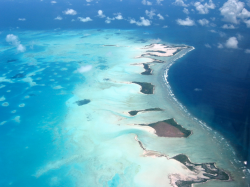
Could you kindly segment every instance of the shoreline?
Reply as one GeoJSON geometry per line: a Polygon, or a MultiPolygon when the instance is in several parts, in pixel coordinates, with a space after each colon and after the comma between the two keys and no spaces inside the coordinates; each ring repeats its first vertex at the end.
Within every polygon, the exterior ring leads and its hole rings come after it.
{"type": "MultiPolygon", "coordinates": [[[[87,162],[91,170],[86,173],[87,177],[95,176],[96,180],[101,178],[105,181],[113,177],[116,173],[124,177],[134,178],[136,186],[144,186],[148,182],[152,182],[148,185],[153,187],[153,180],[160,178],[165,185],[170,187],[168,174],[180,173],[187,177],[191,174],[184,169],[182,164],[176,161],[159,158],[140,158],[141,148],[132,141],[132,136],[137,135],[148,150],[157,150],[155,152],[172,157],[181,153],[187,155],[190,159],[196,163],[204,163],[216,160],[218,157],[213,155],[213,152],[203,152],[202,148],[205,144],[207,135],[199,141],[197,133],[201,129],[195,129],[194,134],[188,138],[160,138],[154,135],[151,127],[146,128],[130,124],[150,124],[155,122],[173,118],[186,129],[193,130],[196,126],[192,124],[189,126],[190,121],[186,119],[186,115],[176,110],[176,104],[173,99],[164,100],[166,96],[163,70],[170,62],[171,67],[171,60],[180,58],[194,48],[189,48],[181,51],[172,57],[161,60],[156,59],[150,56],[138,58],[139,54],[143,54],[145,51],[137,47],[145,44],[136,44],[125,40],[125,45],[122,39],[121,46],[128,45],[129,42],[131,47],[125,51],[123,47],[114,47],[117,51],[111,56],[106,46],[106,51],[102,51],[101,41],[96,41],[100,49],[99,58],[102,63],[106,60],[109,64],[109,69],[103,71],[94,68],[98,66],[98,58],[92,65],[94,71],[86,72],[86,83],[78,86],[73,93],[75,98],[69,101],[69,111],[66,118],[64,128],[66,133],[70,132],[69,139],[73,140],[74,150],[69,152],[69,154],[83,155],[81,161],[87,162]],[[144,94],[137,90],[142,90],[143,86],[134,84],[135,82],[140,83],[147,83],[154,87],[152,94],[144,94]],[[154,74],[149,76],[142,75],[143,69],[142,65],[138,66],[134,66],[134,64],[153,64],[151,67],[154,74]],[[164,111],[143,112],[132,117],[126,111],[140,111],[159,107],[164,111]],[[133,174],[125,174],[125,170],[128,165],[133,165],[137,172],[133,174]],[[92,101],[83,107],[78,107],[76,101],[80,101],[80,105],[88,101],[92,101]],[[95,169],[102,164],[101,171],[95,169]],[[151,171],[156,172],[154,176],[150,175],[151,171]],[[136,169],[138,164],[141,169],[136,169]],[[156,61],[161,62],[156,64],[156,61]]],[[[81,183],[83,179],[92,184],[88,186],[94,186],[92,178],[86,179],[77,178],[81,183]]],[[[121,38],[114,37],[115,41],[104,42],[113,44],[121,38]]],[[[224,169],[224,163],[217,166],[224,169]]],[[[93,42],[91,37],[84,39],[93,42]]],[[[211,149],[214,144],[206,146],[211,149]]],[[[217,144],[213,150],[218,150],[217,144]]],[[[86,53],[91,53],[91,51],[86,50],[86,53]]]]}
{"type": "MultiPolygon", "coordinates": [[[[212,128],[208,127],[206,123],[201,120],[198,119],[191,115],[186,108],[186,107],[179,102],[173,93],[173,92],[167,78],[168,78],[168,72],[170,68],[175,62],[177,60],[181,58],[185,55],[196,48],[192,47],[187,47],[187,52],[185,49],[185,52],[171,60],[169,64],[163,65],[163,66],[160,71],[159,76],[162,77],[163,85],[168,91],[167,93],[169,97],[168,97],[177,107],[180,111],[185,113],[186,117],[187,117],[192,120],[194,120],[201,125],[201,127],[206,129],[207,130],[212,131],[212,128]]],[[[143,54],[142,53],[141,58],[149,58],[154,61],[155,59],[150,57],[155,57],[158,55],[152,55],[150,56],[149,54],[145,55],[143,54]]],[[[227,181],[232,181],[232,177],[231,174],[228,174],[229,178],[227,181]]],[[[165,61],[163,61],[159,60],[163,64],[167,62],[165,61]]],[[[176,53],[180,52],[178,51],[172,56],[174,57],[176,53]]],[[[226,173],[230,173],[228,170],[226,173]]],[[[216,165],[215,161],[213,164],[216,165]]],[[[218,135],[221,137],[222,137],[222,135],[218,135]]],[[[224,171],[224,169],[220,169],[223,171],[224,171]]],[[[186,156],[189,158],[186,154],[185,156],[186,156]]],[[[215,180],[217,179],[213,179],[211,180],[215,180]]],[[[199,183],[203,183],[205,182],[201,182],[199,183]]],[[[233,149],[232,146],[231,149],[233,149]]],[[[235,163],[238,164],[238,162],[235,163]]],[[[246,173],[245,176],[247,176],[246,173]]],[[[217,133],[216,131],[215,134],[217,133]]],[[[249,172],[250,174],[250,171],[248,171],[249,172]]],[[[182,186],[177,186],[180,187],[182,186]]],[[[160,57],[159,55],[158,57],[160,57]]],[[[222,139],[224,139],[223,137],[222,139]]],[[[233,151],[232,153],[234,153],[233,151]]],[[[193,182],[192,184],[194,184],[193,182]]]]}

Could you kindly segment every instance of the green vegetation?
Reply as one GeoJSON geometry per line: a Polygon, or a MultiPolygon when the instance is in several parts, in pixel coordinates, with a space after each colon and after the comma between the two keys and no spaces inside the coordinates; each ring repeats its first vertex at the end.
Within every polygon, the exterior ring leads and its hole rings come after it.
{"type": "Polygon", "coordinates": [[[151,111],[163,111],[163,109],[157,108],[152,108],[143,110],[138,110],[127,112],[132,116],[138,115],[137,114],[138,112],[151,111]]]}
{"type": "Polygon", "coordinates": [[[139,85],[143,88],[141,88],[141,92],[145,94],[153,94],[154,87],[155,86],[150,83],[142,82],[131,82],[139,85]]]}
{"type": "Polygon", "coordinates": [[[144,75],[152,75],[152,70],[149,66],[148,64],[143,63],[143,64],[145,71],[140,74],[144,75]]]}

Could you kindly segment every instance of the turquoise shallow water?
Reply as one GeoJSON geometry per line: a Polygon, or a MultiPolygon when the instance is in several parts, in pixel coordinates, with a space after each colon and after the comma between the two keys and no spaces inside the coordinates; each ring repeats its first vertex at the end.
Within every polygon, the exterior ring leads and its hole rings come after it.
{"type": "MultiPolygon", "coordinates": [[[[2,114],[0,118],[1,127],[1,146],[4,153],[0,161],[4,169],[1,174],[1,186],[113,186],[153,186],[160,180],[159,186],[170,186],[170,177],[175,173],[196,178],[197,174],[187,170],[181,163],[164,157],[144,156],[148,152],[142,149],[136,140],[136,135],[147,149],[159,152],[171,157],[181,153],[186,154],[195,163],[217,162],[217,166],[233,173],[236,180],[226,184],[227,186],[244,185],[242,168],[242,164],[233,153],[232,148],[219,133],[213,131],[186,114],[173,99],[168,90],[162,77],[165,65],[158,63],[152,63],[152,59],[147,57],[137,58],[146,51],[143,47],[153,42],[150,34],[139,31],[127,30],[76,30],[74,31],[29,31],[12,33],[18,36],[21,42],[27,48],[24,53],[17,52],[15,47],[6,42],[1,45],[1,58],[5,68],[0,72],[1,82],[1,109],[2,114]],[[137,124],[147,124],[170,118],[174,118],[187,129],[193,130],[193,135],[188,138],[160,138],[155,135],[152,128],[140,126],[137,124]],[[149,82],[155,85],[154,95],[141,94],[139,85],[130,83],[134,81],[149,82]],[[133,117],[127,113],[132,110],[140,110],[157,107],[164,108],[161,112],[143,112],[133,117]],[[150,63],[153,70],[153,76],[140,75],[144,70],[141,63],[150,63]],[[91,102],[79,106],[78,102],[86,100],[91,102]],[[8,102],[9,106],[2,106],[4,102],[8,102]]],[[[220,186],[225,183],[216,180],[213,186],[220,186]]],[[[189,51],[188,49],[175,58],[177,59],[189,51]]],[[[164,58],[169,64],[173,58],[164,58]]]]}

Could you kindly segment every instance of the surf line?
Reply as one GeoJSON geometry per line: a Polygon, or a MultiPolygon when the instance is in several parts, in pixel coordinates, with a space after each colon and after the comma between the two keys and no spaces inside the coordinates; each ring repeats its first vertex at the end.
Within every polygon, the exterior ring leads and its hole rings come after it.
{"type": "MultiPolygon", "coordinates": [[[[183,154],[179,154],[171,158],[166,155],[156,151],[147,150],[136,134],[135,139],[143,150],[143,157],[164,157],[167,159],[173,159],[177,161],[183,165],[186,169],[195,173],[197,175],[192,177],[188,176],[183,176],[179,174],[171,174],[168,176],[170,180],[170,184],[174,187],[178,187],[191,186],[196,183],[203,183],[213,179],[218,180],[229,181],[233,178],[226,172],[216,167],[215,163],[204,163],[200,164],[192,163],[188,156],[183,154]]],[[[176,122],[174,118],[170,118],[172,119],[168,119],[149,124],[137,124],[140,126],[149,126],[155,130],[155,134],[159,137],[172,138],[187,138],[192,135],[192,131],[186,129],[182,126],[176,122]]],[[[183,50],[185,50],[183,54],[178,58],[180,58],[190,51],[194,49],[193,47],[185,46],[169,46],[162,44],[152,44],[147,46],[143,49],[149,49],[143,54],[138,58],[150,58],[156,63],[164,63],[164,60],[158,60],[151,57],[168,57],[173,56],[179,53],[183,50]]],[[[140,92],[144,94],[154,94],[155,85],[147,82],[138,82],[134,81],[131,83],[137,84],[141,86],[140,92]]],[[[139,113],[148,112],[164,111],[160,108],[152,108],[148,109],[129,111],[130,116],[135,116],[139,113]]],[[[153,75],[152,70],[148,64],[142,62],[145,71],[140,74],[144,75],[153,75]]],[[[168,65],[165,76],[166,75],[170,66],[174,63],[175,59],[168,65]]],[[[169,89],[171,96],[173,96],[172,90],[169,89]]],[[[169,84],[166,79],[167,86],[169,84]]]]}

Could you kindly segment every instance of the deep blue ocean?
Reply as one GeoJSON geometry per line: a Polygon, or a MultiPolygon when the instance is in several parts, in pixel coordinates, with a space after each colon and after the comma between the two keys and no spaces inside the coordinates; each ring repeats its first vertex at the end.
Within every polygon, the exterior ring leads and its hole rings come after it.
{"type": "MultiPolygon", "coordinates": [[[[69,7],[75,9],[80,12],[83,3],[77,0],[71,1],[72,6],[66,1],[57,2],[57,6],[51,6],[50,1],[17,1],[4,1],[0,2],[0,28],[2,32],[1,43],[5,42],[6,33],[13,31],[51,30],[56,29],[62,30],[87,29],[137,29],[139,34],[147,31],[148,35],[141,35],[141,39],[159,39],[171,44],[185,44],[196,48],[174,63],[169,72],[169,82],[177,99],[195,116],[205,122],[209,126],[218,131],[226,137],[237,151],[239,158],[250,162],[250,54],[245,53],[243,49],[250,48],[250,39],[249,30],[241,23],[239,28],[235,30],[224,30],[219,27],[203,27],[198,25],[191,27],[183,27],[176,24],[174,17],[185,17],[181,7],[172,8],[165,2],[161,2],[167,6],[151,6],[150,9],[156,9],[164,15],[168,15],[170,19],[156,20],[150,27],[139,27],[126,22],[114,22],[107,25],[104,20],[96,19],[96,21],[86,23],[72,22],[70,17],[65,17],[63,22],[55,22],[53,18],[60,15],[62,11],[69,7]],[[223,43],[229,36],[238,36],[239,49],[217,49],[217,43],[223,43]],[[16,20],[20,17],[25,17],[28,21],[21,22],[16,20]],[[161,25],[169,25],[164,30],[161,25]],[[205,44],[209,44],[211,48],[206,47],[205,44]]],[[[74,88],[72,81],[76,84],[84,82],[84,78],[73,74],[69,84],[65,76],[76,69],[76,64],[73,64],[56,79],[68,92],[60,95],[61,90],[51,89],[53,83],[37,79],[42,76],[48,76],[53,75],[52,68],[46,69],[41,75],[37,74],[32,77],[37,83],[46,85],[42,89],[38,86],[26,90],[27,83],[5,83],[6,87],[1,88],[0,97],[4,94],[10,100],[8,110],[1,110],[0,122],[8,119],[8,125],[1,125],[0,145],[2,153],[0,159],[0,186],[12,180],[18,180],[26,184],[39,179],[39,186],[48,186],[43,177],[47,177],[46,175],[37,179],[31,176],[27,178],[28,174],[33,172],[34,168],[39,169],[41,162],[62,156],[59,150],[55,152],[56,147],[52,143],[50,128],[62,122],[65,116],[58,116],[57,113],[66,113],[65,101],[71,97],[71,92],[74,88]],[[42,115],[47,117],[38,124],[34,124],[37,118],[41,118],[42,115]],[[20,123],[12,120],[13,116],[20,116],[20,123]],[[50,100],[57,104],[53,106],[45,103],[50,100]],[[24,108],[18,107],[20,103],[26,103],[24,108]],[[17,109],[16,114],[10,112],[17,109]],[[27,110],[31,106],[34,110],[27,110]],[[24,98],[30,96],[28,100],[24,98]],[[39,128],[44,130],[35,130],[39,128]],[[53,121],[53,123],[45,123],[53,121]]],[[[122,12],[123,17],[139,17],[145,13],[145,7],[138,6],[142,3],[131,0],[121,6],[119,1],[113,2],[109,1],[96,3],[94,7],[85,5],[81,16],[89,16],[95,20],[97,10],[101,9],[111,12],[122,12]]],[[[22,62],[18,61],[19,57],[14,55],[12,50],[7,53],[0,53],[0,74],[15,68],[16,64],[22,66],[22,62]]],[[[197,19],[215,17],[219,14],[218,10],[211,10],[211,15],[192,15],[192,18],[197,19]]],[[[61,63],[47,62],[39,59],[42,63],[39,68],[49,66],[57,68],[61,63]]],[[[119,177],[117,174],[108,186],[117,186],[119,182],[119,177]]],[[[33,66],[23,65],[23,69],[28,73],[34,71],[33,66]]],[[[58,176],[64,179],[63,183],[65,187],[71,185],[66,176],[58,176]]],[[[7,75],[10,77],[14,76],[19,72],[14,70],[7,75]]],[[[213,23],[220,25],[222,19],[216,19],[213,23]]],[[[222,2],[216,6],[222,6],[222,2]]]]}

